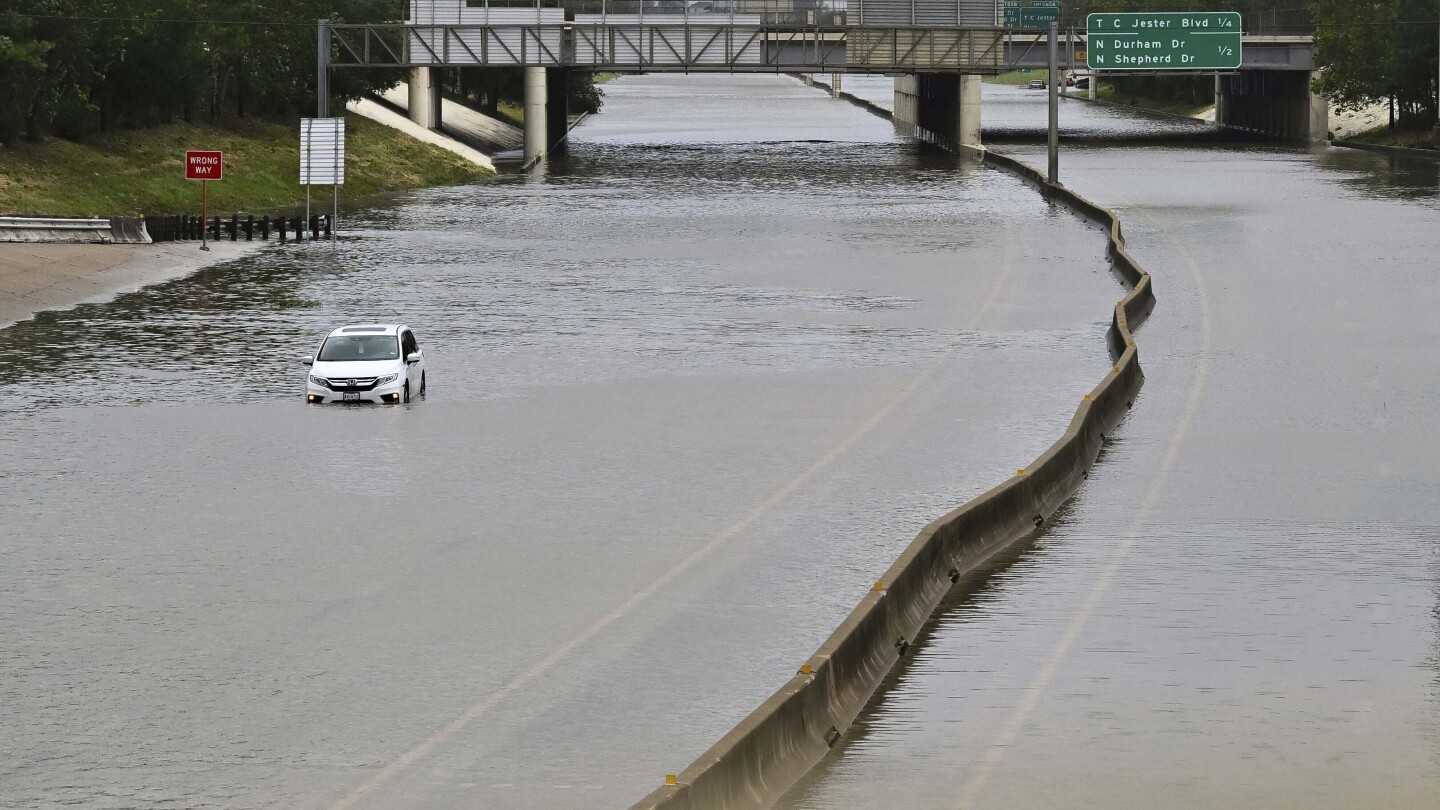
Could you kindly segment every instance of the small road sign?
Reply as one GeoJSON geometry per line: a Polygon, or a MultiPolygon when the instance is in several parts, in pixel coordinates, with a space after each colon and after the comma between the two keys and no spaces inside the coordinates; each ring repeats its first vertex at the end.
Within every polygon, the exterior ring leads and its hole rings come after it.
{"type": "Polygon", "coordinates": [[[1101,13],[1087,15],[1087,68],[1098,71],[1227,70],[1239,69],[1241,63],[1241,15],[1236,12],[1156,12],[1152,13],[1101,13]]]}
{"type": "Polygon", "coordinates": [[[1047,28],[1050,23],[1059,21],[1060,15],[1060,6],[1043,6],[1038,4],[1021,10],[1021,28],[1047,28]]]}
{"type": "Polygon", "coordinates": [[[1004,0],[1003,11],[1003,26],[1007,28],[1046,28],[1052,22],[1058,22],[1060,17],[1060,0],[1032,0],[1028,6],[1022,7],[1020,0],[1004,0]]]}
{"type": "Polygon", "coordinates": [[[301,150],[300,183],[306,185],[344,185],[345,143],[345,120],[341,118],[302,118],[301,123],[301,150]]]}
{"type": "Polygon", "coordinates": [[[223,153],[219,151],[187,151],[185,161],[186,180],[218,180],[223,179],[223,153]]]}

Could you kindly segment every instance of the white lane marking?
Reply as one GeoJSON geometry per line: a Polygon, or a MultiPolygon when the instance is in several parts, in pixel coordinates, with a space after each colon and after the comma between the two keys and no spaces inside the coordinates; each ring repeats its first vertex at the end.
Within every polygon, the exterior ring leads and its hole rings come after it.
{"type": "MultiPolygon", "coordinates": [[[[580,646],[600,633],[671,582],[721,545],[743,532],[767,512],[834,463],[869,432],[887,418],[937,372],[943,359],[958,348],[962,337],[956,337],[945,352],[930,367],[918,374],[888,402],[838,444],[745,515],[710,541],[692,552],[663,574],[552,651],[547,656],[468,708],[430,736],[387,764],[349,793],[331,805],[331,810],[347,810],[498,705],[511,695],[546,673],[580,646]]],[[[1008,239],[1002,270],[992,286],[990,294],[964,328],[967,332],[974,329],[999,298],[1009,279],[1013,264],[1013,240],[1008,239]]]]}
{"type": "MultiPolygon", "coordinates": [[[[1201,341],[1186,402],[1161,461],[1160,467],[1124,536],[1043,664],[1029,683],[1004,726],[975,772],[963,787],[958,806],[962,810],[975,808],[980,795],[1039,703],[1061,664],[1097,608],[1124,563],[1161,495],[1202,399],[1207,376],[1211,338],[1211,315],[1204,281],[1194,260],[1180,241],[1166,234],[1165,238],[1179,252],[1190,271],[1199,301],[1201,320],[1201,341]]],[[[1153,217],[1136,211],[1139,215],[1164,232],[1153,217]]]]}

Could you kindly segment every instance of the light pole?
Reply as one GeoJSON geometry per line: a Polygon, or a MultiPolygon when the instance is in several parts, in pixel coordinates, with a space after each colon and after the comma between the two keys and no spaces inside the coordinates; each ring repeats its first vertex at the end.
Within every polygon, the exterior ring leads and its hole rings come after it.
{"type": "Polygon", "coordinates": [[[1048,155],[1048,179],[1051,184],[1058,184],[1058,128],[1059,72],[1058,22],[1049,23],[1048,42],[1049,77],[1048,86],[1048,133],[1047,137],[1048,155]]]}

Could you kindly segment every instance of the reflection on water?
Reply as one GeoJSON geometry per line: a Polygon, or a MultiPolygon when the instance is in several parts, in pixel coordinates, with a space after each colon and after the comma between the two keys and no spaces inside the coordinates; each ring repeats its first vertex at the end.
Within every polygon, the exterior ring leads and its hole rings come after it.
{"type": "Polygon", "coordinates": [[[288,244],[102,305],[49,313],[15,328],[0,349],[0,361],[11,371],[0,385],[6,409],[89,400],[102,403],[181,402],[200,397],[241,402],[297,396],[303,371],[294,358],[314,351],[320,337],[339,322],[406,320],[442,356],[530,356],[537,361],[517,368],[501,363],[462,377],[439,368],[435,398],[501,396],[533,384],[700,371],[718,365],[780,370],[931,356],[950,340],[943,331],[847,322],[846,315],[907,309],[913,301],[854,290],[740,284],[717,277],[749,250],[794,263],[800,242],[821,236],[864,253],[886,251],[897,257],[941,256],[985,234],[929,230],[959,219],[966,194],[994,192],[1027,206],[1026,194],[992,173],[960,175],[944,157],[912,158],[900,144],[758,144],[723,149],[647,148],[645,172],[633,172],[634,147],[581,147],[552,167],[550,183],[506,182],[416,193],[406,204],[349,215],[352,238],[332,244],[288,244]],[[879,174],[906,186],[903,198],[872,180],[879,174]],[[591,356],[590,363],[573,363],[576,351],[591,356]]]}
{"type": "MultiPolygon", "coordinates": [[[[925,521],[990,486],[1051,442],[1104,368],[1105,314],[1116,293],[1097,233],[1000,172],[962,169],[897,141],[889,124],[778,77],[625,77],[548,175],[406,194],[352,213],[355,237],[336,245],[286,245],[106,304],[46,315],[0,334],[0,806],[326,806],[487,699],[499,701],[370,796],[370,807],[623,807],[692,759],[790,675],[925,521]],[[413,408],[321,409],[300,404],[301,356],[336,322],[397,319],[415,325],[433,364],[433,396],[413,408]]],[[[1136,545],[982,795],[996,806],[1433,805],[1437,751],[1435,433],[1434,208],[1345,186],[1375,160],[1280,146],[1177,145],[1107,149],[1090,142],[1065,157],[1066,181],[1122,212],[1132,247],[1155,274],[1162,305],[1140,335],[1148,386],[1081,496],[1036,541],[949,601],[939,623],[796,807],[952,807],[1126,537],[1136,545]],[[1160,473],[1175,424],[1193,425],[1147,518],[1134,517],[1160,473]],[[1373,265],[1404,295],[1378,295],[1373,265]],[[1201,364],[1209,387],[1189,393],[1201,364]]],[[[1081,125],[1123,131],[1123,115],[1081,125]]]]}
{"type": "MultiPolygon", "coordinates": [[[[845,744],[780,804],[786,808],[899,807],[1432,807],[1440,805],[1440,506],[1440,456],[1428,451],[1440,414],[1431,382],[1440,372],[1440,292],[1435,273],[1440,234],[1436,165],[1341,149],[1283,144],[1154,144],[1079,137],[1061,151],[1061,179],[1121,215],[1129,249],[1155,278],[1159,307],[1138,335],[1147,386],[1062,524],[1049,527],[1038,548],[988,580],[983,590],[942,610],[928,642],[868,708],[845,744]]],[[[1045,114],[1041,98],[1029,110],[1031,134],[997,147],[1039,166],[1046,157],[1033,136],[1045,114]]],[[[1074,131],[1104,132],[1116,119],[1088,120],[1095,107],[1066,104],[1074,131]]],[[[1010,114],[1026,117],[1018,98],[1010,114]]]]}
{"type": "Polygon", "coordinates": [[[1337,182],[1353,193],[1378,198],[1393,198],[1417,201],[1430,200],[1432,205],[1440,193],[1440,159],[1429,159],[1388,155],[1338,147],[1334,148],[1316,148],[1314,152],[1316,164],[1337,173],[1337,182]]]}
{"type": "Polygon", "coordinates": [[[794,657],[817,646],[917,529],[1042,451],[1107,364],[1103,335],[1116,288],[1094,230],[1004,174],[910,149],[887,123],[781,77],[627,77],[608,86],[609,103],[543,175],[402,194],[346,214],[349,237],[338,244],[287,244],[104,304],[49,314],[0,333],[0,806],[325,807],[462,716],[473,718],[371,795],[368,807],[622,808],[705,749],[794,670],[794,657]],[[414,406],[340,409],[304,406],[299,362],[339,322],[409,322],[428,353],[430,396],[414,406]]]}

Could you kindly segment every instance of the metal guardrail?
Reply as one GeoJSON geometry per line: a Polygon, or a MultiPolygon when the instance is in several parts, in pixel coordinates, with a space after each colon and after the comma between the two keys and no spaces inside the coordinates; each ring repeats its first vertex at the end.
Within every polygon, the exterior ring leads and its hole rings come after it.
{"type": "Polygon", "coordinates": [[[20,242],[31,243],[54,242],[87,243],[108,243],[113,241],[111,221],[106,218],[19,217],[18,217],[0,217],[0,242],[20,242]]]}

